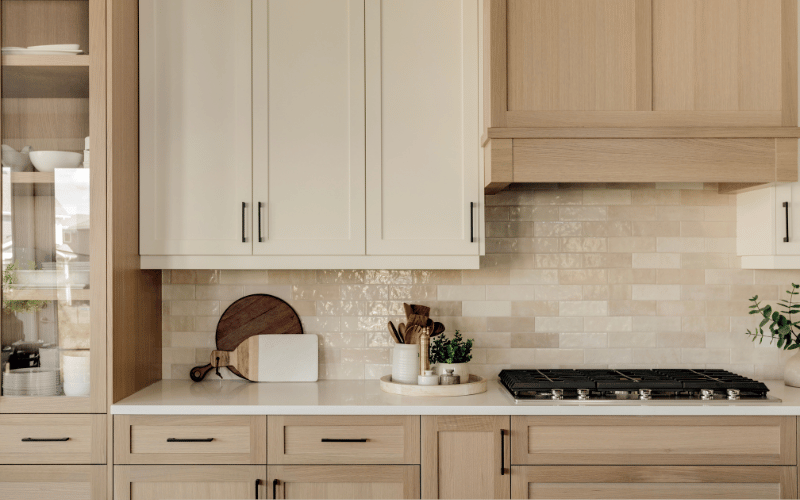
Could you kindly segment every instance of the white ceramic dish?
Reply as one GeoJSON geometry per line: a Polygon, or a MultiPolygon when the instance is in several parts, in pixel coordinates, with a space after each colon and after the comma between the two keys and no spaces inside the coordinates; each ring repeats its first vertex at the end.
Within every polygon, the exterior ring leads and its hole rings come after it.
{"type": "Polygon", "coordinates": [[[27,49],[32,50],[62,51],[80,51],[80,44],[49,44],[51,45],[46,45],[28,46],[27,49]]]}
{"type": "Polygon", "coordinates": [[[16,270],[14,273],[14,286],[18,288],[55,288],[57,279],[56,275],[56,271],[30,270],[16,270]]]}
{"type": "Polygon", "coordinates": [[[79,153],[63,151],[31,151],[30,158],[35,168],[40,172],[52,172],[57,168],[76,168],[80,167],[83,159],[83,155],[79,153]]]}
{"type": "Polygon", "coordinates": [[[82,50],[42,50],[20,49],[3,49],[1,54],[8,55],[77,55],[82,53],[82,50]]]}

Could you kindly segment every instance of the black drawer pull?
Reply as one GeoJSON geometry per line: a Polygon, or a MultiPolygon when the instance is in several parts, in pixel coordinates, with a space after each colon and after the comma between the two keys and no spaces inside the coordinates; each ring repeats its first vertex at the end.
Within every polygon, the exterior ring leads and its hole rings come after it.
{"type": "Polygon", "coordinates": [[[274,479],[272,485],[273,495],[273,499],[277,499],[277,486],[279,482],[279,480],[278,479],[274,479]]]}
{"type": "Polygon", "coordinates": [[[320,442],[327,443],[364,443],[368,442],[368,438],[354,439],[340,439],[322,438],[320,442]]]}
{"type": "Polygon", "coordinates": [[[190,439],[172,438],[168,438],[166,442],[173,443],[205,443],[212,442],[215,438],[206,438],[190,439]]]}
{"type": "Polygon", "coordinates": [[[20,440],[23,442],[65,442],[70,440],[70,437],[58,438],[33,438],[27,437],[20,440]]]}
{"type": "Polygon", "coordinates": [[[246,217],[246,202],[242,202],[242,243],[246,243],[246,229],[245,225],[246,217]]]}

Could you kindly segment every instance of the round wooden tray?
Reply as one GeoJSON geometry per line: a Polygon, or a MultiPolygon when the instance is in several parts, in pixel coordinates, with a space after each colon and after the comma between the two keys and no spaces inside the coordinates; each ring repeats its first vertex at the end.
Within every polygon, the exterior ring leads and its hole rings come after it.
{"type": "Polygon", "coordinates": [[[442,397],[463,396],[483,393],[487,391],[487,382],[485,378],[475,375],[470,375],[469,382],[465,384],[451,385],[424,386],[407,384],[403,384],[392,382],[391,375],[385,375],[380,380],[380,386],[383,391],[395,394],[410,396],[433,396],[442,397]]]}

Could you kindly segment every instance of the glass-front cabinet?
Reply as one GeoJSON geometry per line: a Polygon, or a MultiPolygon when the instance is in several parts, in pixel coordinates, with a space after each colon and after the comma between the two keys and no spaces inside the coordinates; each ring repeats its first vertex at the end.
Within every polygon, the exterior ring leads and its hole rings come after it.
{"type": "Polygon", "coordinates": [[[95,0],[2,0],[2,96],[0,133],[2,140],[2,305],[0,332],[2,351],[0,412],[53,413],[105,413],[106,313],[106,217],[104,9],[103,2],[95,0]]]}

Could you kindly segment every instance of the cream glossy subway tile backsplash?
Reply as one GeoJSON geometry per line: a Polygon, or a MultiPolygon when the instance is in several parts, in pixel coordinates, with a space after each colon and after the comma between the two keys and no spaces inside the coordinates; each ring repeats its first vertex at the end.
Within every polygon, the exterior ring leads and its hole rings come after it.
{"type": "Polygon", "coordinates": [[[268,293],[288,300],[301,317],[305,330],[320,337],[320,377],[326,379],[374,378],[390,372],[391,340],[386,329],[386,321],[403,322],[403,302],[427,304],[451,334],[456,328],[475,341],[472,371],[492,377],[505,367],[717,367],[764,379],[781,377],[786,354],[771,346],[753,344],[742,332],[755,326],[753,317],[747,315],[748,298],[756,294],[767,300],[776,300],[792,282],[800,282],[800,271],[741,271],[735,252],[735,196],[718,194],[714,184],[590,185],[521,185],[486,199],[486,254],[479,270],[451,271],[431,270],[165,271],[163,289],[163,378],[188,378],[190,367],[207,361],[214,346],[214,332],[220,313],[237,298],[252,293],[268,293]]]}

